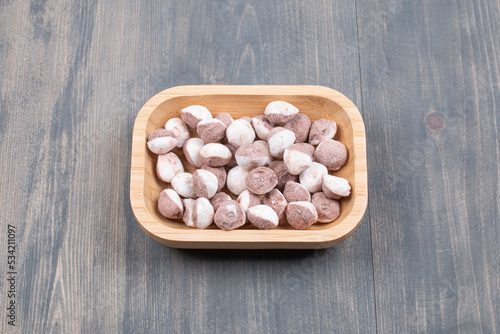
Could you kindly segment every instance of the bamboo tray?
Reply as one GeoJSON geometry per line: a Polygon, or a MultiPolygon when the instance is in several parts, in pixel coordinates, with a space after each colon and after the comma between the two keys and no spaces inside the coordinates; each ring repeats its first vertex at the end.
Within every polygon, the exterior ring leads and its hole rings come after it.
{"type": "MultiPolygon", "coordinates": [[[[356,106],[344,95],[332,89],[320,86],[224,86],[180,86],[167,89],[154,96],[142,107],[136,119],[133,132],[130,195],[132,209],[141,228],[153,239],[167,246],[178,248],[206,248],[269,249],[273,248],[290,249],[303,249],[326,248],[340,243],[352,234],[361,222],[366,209],[368,199],[365,130],[363,120],[356,106]],[[196,104],[205,106],[215,115],[219,113],[228,112],[236,119],[246,116],[252,117],[263,113],[267,104],[275,100],[283,100],[293,104],[303,113],[307,114],[312,121],[322,118],[334,120],[339,125],[335,139],[339,140],[347,147],[349,158],[345,165],[338,171],[329,173],[348,179],[352,188],[350,196],[341,200],[341,215],[331,223],[316,223],[307,230],[295,230],[283,219],[277,228],[272,230],[258,230],[248,223],[241,228],[231,231],[220,230],[213,223],[208,229],[202,230],[187,227],[182,221],[169,220],[160,215],[157,209],[157,202],[160,192],[170,185],[159,180],[156,175],[156,156],[147,149],[146,143],[148,135],[155,130],[163,127],[169,118],[180,117],[180,110],[187,106],[196,104]]],[[[194,168],[187,163],[181,149],[173,150],[181,159],[187,172],[194,172],[194,168]]]]}

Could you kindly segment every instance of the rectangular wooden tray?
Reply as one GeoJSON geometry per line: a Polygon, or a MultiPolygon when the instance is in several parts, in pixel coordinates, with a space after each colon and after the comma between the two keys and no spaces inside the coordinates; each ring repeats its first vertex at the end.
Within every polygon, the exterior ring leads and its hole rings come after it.
{"type": "MultiPolygon", "coordinates": [[[[320,86],[180,86],[167,89],[154,96],[142,107],[136,119],[133,133],[130,196],[133,212],[141,228],[153,239],[167,246],[179,248],[231,248],[244,249],[297,248],[308,249],[329,247],[340,243],[353,233],[361,221],[365,212],[368,200],[365,131],[363,120],[356,106],[344,95],[332,89],[320,86]],[[213,224],[208,229],[202,230],[187,227],[182,221],[169,220],[160,215],[157,209],[157,202],[160,192],[169,185],[159,180],[156,175],[156,156],[147,149],[146,143],[148,135],[155,130],[163,127],[169,118],[180,117],[180,110],[187,106],[196,104],[206,106],[214,115],[225,112],[229,113],[236,119],[246,116],[252,117],[263,113],[267,104],[275,100],[283,100],[293,104],[303,113],[307,114],[312,122],[322,118],[334,120],[339,127],[335,138],[343,143],[348,150],[349,158],[345,165],[338,171],[330,173],[348,179],[352,189],[350,196],[341,200],[341,214],[335,221],[326,224],[318,223],[306,230],[295,230],[284,221],[274,230],[258,230],[249,224],[232,231],[222,231],[213,224]]],[[[182,159],[186,171],[193,173],[194,169],[187,163],[181,149],[173,150],[182,159]]]]}

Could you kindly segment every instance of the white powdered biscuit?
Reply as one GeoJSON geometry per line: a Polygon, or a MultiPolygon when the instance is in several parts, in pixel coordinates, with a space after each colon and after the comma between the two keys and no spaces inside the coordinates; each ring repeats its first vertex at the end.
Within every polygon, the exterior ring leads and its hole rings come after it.
{"type": "Polygon", "coordinates": [[[240,195],[243,191],[247,189],[247,187],[245,181],[247,174],[248,176],[248,171],[241,167],[241,166],[237,166],[229,170],[229,171],[227,175],[227,181],[226,181],[228,189],[234,194],[236,195],[240,195]]]}
{"type": "Polygon", "coordinates": [[[196,201],[196,200],[188,198],[187,198],[183,200],[184,207],[183,222],[189,227],[194,227],[194,224],[192,220],[192,215],[193,207],[196,201]]]}
{"type": "Polygon", "coordinates": [[[181,110],[181,117],[184,122],[192,129],[196,129],[199,122],[203,120],[211,119],[212,116],[209,110],[205,107],[198,105],[193,105],[185,108],[181,110]]]}
{"type": "Polygon", "coordinates": [[[187,139],[189,139],[190,135],[189,130],[187,126],[181,118],[170,118],[165,125],[165,129],[172,131],[172,132],[177,140],[178,140],[177,147],[182,148],[187,139]]]}
{"type": "Polygon", "coordinates": [[[252,207],[261,203],[260,197],[255,194],[251,193],[249,190],[245,190],[238,196],[237,200],[240,204],[244,212],[246,213],[248,209],[252,207]]]}
{"type": "Polygon", "coordinates": [[[189,164],[196,168],[201,168],[204,164],[202,160],[200,155],[200,151],[203,147],[205,144],[202,139],[198,138],[189,138],[185,143],[183,149],[184,154],[189,164]]]}
{"type": "Polygon", "coordinates": [[[170,189],[164,189],[160,194],[158,205],[158,209],[161,214],[165,217],[171,219],[181,219],[183,215],[183,205],[181,200],[178,194],[174,190],[170,189]]]}
{"type": "Polygon", "coordinates": [[[267,117],[267,116],[263,115],[259,115],[252,118],[252,124],[257,135],[261,140],[267,140],[268,133],[273,129],[273,126],[267,117]]]}
{"type": "Polygon", "coordinates": [[[288,204],[286,211],[286,215],[288,223],[295,229],[303,230],[308,228],[312,225],[318,221],[318,214],[316,209],[314,205],[310,202],[294,202],[288,204]]]}
{"type": "Polygon", "coordinates": [[[351,187],[349,184],[348,180],[344,179],[345,178],[329,175],[324,175],[323,178],[322,189],[325,195],[333,199],[338,199],[342,197],[346,197],[350,195],[351,187]]]}
{"type": "Polygon", "coordinates": [[[180,173],[173,177],[171,181],[171,185],[176,192],[181,196],[188,198],[195,198],[196,196],[196,192],[194,191],[193,182],[193,175],[189,173],[183,172],[184,173],[180,173]]]}
{"type": "Polygon", "coordinates": [[[228,147],[222,144],[216,143],[209,143],[204,146],[199,152],[202,161],[209,166],[214,167],[220,167],[226,165],[232,159],[232,155],[228,147]]]}
{"type": "Polygon", "coordinates": [[[203,169],[199,169],[194,172],[193,177],[193,186],[197,197],[204,197],[209,199],[215,195],[217,191],[218,187],[218,180],[216,176],[212,173],[203,169]]]}
{"type": "Polygon", "coordinates": [[[282,158],[285,150],[289,147],[294,144],[296,138],[294,132],[281,127],[277,127],[270,131],[268,135],[267,141],[269,146],[270,152],[272,156],[278,158],[282,158]]]}
{"type": "Polygon", "coordinates": [[[247,217],[250,222],[255,226],[260,229],[272,229],[278,226],[279,220],[277,213],[270,207],[266,205],[257,205],[248,209],[247,213],[247,217]]]}
{"type": "Polygon", "coordinates": [[[283,125],[291,120],[299,111],[296,107],[289,103],[282,101],[273,101],[266,106],[265,113],[271,123],[279,125],[283,125]]]}
{"type": "Polygon", "coordinates": [[[245,144],[252,144],[255,138],[255,133],[250,123],[243,119],[238,119],[229,126],[226,131],[226,136],[230,144],[231,144],[237,148],[245,144]]]}
{"type": "Polygon", "coordinates": [[[204,229],[208,227],[213,221],[214,215],[214,211],[213,207],[210,202],[207,198],[202,197],[197,199],[194,204],[192,210],[192,218],[193,226],[199,229],[204,229]]]}
{"type": "Polygon", "coordinates": [[[250,170],[257,167],[263,166],[267,164],[269,160],[269,151],[266,142],[261,142],[265,144],[258,143],[246,144],[239,147],[235,153],[237,164],[245,169],[250,170]]]}
{"type": "Polygon", "coordinates": [[[323,176],[328,174],[327,168],[323,165],[317,162],[313,162],[310,167],[303,171],[299,176],[300,183],[311,193],[313,193],[321,191],[322,187],[323,180],[323,176]]]}
{"type": "Polygon", "coordinates": [[[314,152],[314,147],[311,145],[303,143],[299,143],[291,146],[284,151],[283,160],[290,174],[294,175],[298,175],[306,169],[311,165],[313,161],[312,156],[314,152]]]}
{"type": "Polygon", "coordinates": [[[201,139],[206,143],[215,143],[221,140],[225,137],[226,129],[226,125],[221,121],[217,119],[210,119],[206,120],[203,120],[198,123],[197,128],[197,132],[201,139]]]}
{"type": "Polygon", "coordinates": [[[169,182],[178,174],[184,172],[184,168],[181,161],[178,156],[174,153],[172,152],[158,156],[157,165],[157,174],[160,179],[165,182],[169,182]]]}
{"type": "Polygon", "coordinates": [[[150,151],[156,154],[165,154],[171,151],[178,144],[178,140],[175,137],[173,132],[169,130],[163,129],[158,129],[151,133],[148,138],[147,145],[150,151]]]}

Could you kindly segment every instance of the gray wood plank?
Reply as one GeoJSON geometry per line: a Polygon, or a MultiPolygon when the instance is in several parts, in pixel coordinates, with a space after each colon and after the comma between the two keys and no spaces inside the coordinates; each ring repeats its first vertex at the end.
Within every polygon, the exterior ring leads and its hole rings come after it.
{"type": "Polygon", "coordinates": [[[380,333],[497,333],[500,329],[499,311],[500,307],[500,250],[498,242],[500,236],[499,193],[499,116],[500,78],[498,58],[500,5],[494,1],[374,1],[357,0],[363,109],[368,131],[370,216],[372,232],[377,322],[380,333]]]}
{"type": "MultiPolygon", "coordinates": [[[[9,327],[4,315],[0,316],[0,332],[66,333],[71,332],[204,332],[267,333],[302,332],[375,332],[375,321],[369,225],[366,219],[353,236],[336,248],[319,251],[203,251],[169,249],[149,239],[136,224],[129,204],[128,191],[131,135],[134,118],[145,101],[159,91],[172,86],[186,84],[320,84],[339,89],[357,103],[361,103],[354,3],[313,1],[309,2],[260,1],[250,4],[243,1],[195,1],[144,3],[99,1],[81,2],[11,0],[0,2],[0,244],[6,244],[7,223],[17,225],[18,261],[17,328],[9,327]]],[[[4,292],[7,286],[1,261],[0,291],[4,292]]],[[[2,295],[0,308],[5,310],[7,299],[2,295]]]]}

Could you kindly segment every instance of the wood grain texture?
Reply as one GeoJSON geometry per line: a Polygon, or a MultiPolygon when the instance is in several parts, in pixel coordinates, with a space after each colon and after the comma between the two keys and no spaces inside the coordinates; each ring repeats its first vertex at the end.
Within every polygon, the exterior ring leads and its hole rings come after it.
{"type": "Polygon", "coordinates": [[[500,17],[499,1],[432,1],[414,2],[403,0],[377,2],[358,0],[357,5],[362,86],[362,102],[367,130],[369,173],[370,217],[373,248],[377,324],[379,333],[498,333],[500,329],[500,249],[499,180],[500,176],[499,129],[500,74],[498,61],[500,48],[498,36],[500,17]]]}
{"type": "MultiPolygon", "coordinates": [[[[178,248],[253,249],[317,249],[330,247],[339,244],[354,232],[361,222],[367,206],[367,195],[366,144],[364,124],[358,109],[346,96],[337,91],[323,86],[287,85],[189,85],[169,88],[157,94],[145,103],[135,120],[132,143],[130,194],[132,209],[141,228],[153,239],[165,245],[178,248]],[[228,112],[235,119],[260,115],[269,103],[277,100],[284,100],[294,105],[313,122],[320,119],[330,119],[335,121],[338,127],[335,137],[347,147],[348,159],[341,169],[330,174],[345,178],[351,186],[351,196],[340,200],[340,216],[334,221],[327,224],[316,224],[305,230],[296,230],[289,225],[285,217],[276,229],[262,231],[249,224],[228,233],[213,225],[205,229],[195,229],[187,227],[182,221],[166,219],[158,211],[158,201],[161,191],[171,186],[159,180],[156,169],[157,157],[146,146],[149,135],[166,124],[169,118],[180,117],[180,110],[191,105],[202,105],[208,108],[213,115],[228,112]]],[[[181,149],[175,149],[175,153],[180,159],[187,172],[193,173],[196,169],[189,165],[181,149]]]]}
{"type": "MultiPolygon", "coordinates": [[[[129,202],[130,154],[133,122],[140,108],[151,96],[169,87],[187,84],[316,84],[336,88],[358,105],[361,101],[357,45],[351,43],[357,39],[355,3],[314,1],[302,2],[274,1],[180,1],[140,3],[119,1],[66,2],[61,0],[33,1],[0,1],[0,245],[5,245],[7,223],[18,226],[18,267],[17,328],[8,327],[4,314],[0,315],[0,333],[69,333],[130,333],[233,332],[238,333],[375,332],[375,321],[369,224],[366,218],[351,237],[334,249],[311,251],[184,251],[167,248],[153,241],[142,232],[135,221],[129,202]]],[[[4,263],[0,260],[0,309],[6,307],[4,263]]]]}

